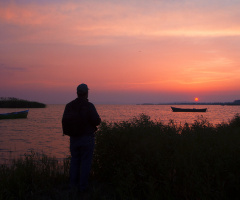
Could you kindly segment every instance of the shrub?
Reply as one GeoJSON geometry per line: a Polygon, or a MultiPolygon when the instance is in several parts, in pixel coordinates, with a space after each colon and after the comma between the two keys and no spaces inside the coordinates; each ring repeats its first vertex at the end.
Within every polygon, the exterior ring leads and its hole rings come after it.
{"type": "Polygon", "coordinates": [[[138,199],[220,199],[229,198],[237,194],[237,188],[240,186],[238,169],[240,164],[240,160],[239,156],[240,150],[240,132],[237,133],[233,131],[239,127],[238,115],[231,122],[214,127],[205,119],[201,118],[197,119],[192,125],[186,124],[182,126],[177,124],[171,119],[168,125],[164,125],[159,122],[153,122],[147,115],[140,115],[139,118],[134,118],[133,120],[116,123],[103,122],[96,136],[96,148],[93,167],[94,171],[94,178],[101,182],[108,183],[111,187],[115,188],[114,192],[122,199],[127,199],[131,197],[138,199]]]}

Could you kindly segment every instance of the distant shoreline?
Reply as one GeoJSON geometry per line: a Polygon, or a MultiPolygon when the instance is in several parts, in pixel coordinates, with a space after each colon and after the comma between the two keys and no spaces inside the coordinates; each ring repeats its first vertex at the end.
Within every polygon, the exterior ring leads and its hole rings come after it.
{"type": "Polygon", "coordinates": [[[236,100],[232,102],[208,102],[204,103],[192,102],[176,102],[174,103],[175,102],[171,103],[150,103],[136,104],[139,105],[215,105],[230,106],[240,106],[240,100],[236,100]]]}
{"type": "Polygon", "coordinates": [[[45,108],[46,106],[47,105],[39,102],[24,100],[12,97],[6,97],[8,98],[2,97],[0,99],[0,108],[45,108]]]}

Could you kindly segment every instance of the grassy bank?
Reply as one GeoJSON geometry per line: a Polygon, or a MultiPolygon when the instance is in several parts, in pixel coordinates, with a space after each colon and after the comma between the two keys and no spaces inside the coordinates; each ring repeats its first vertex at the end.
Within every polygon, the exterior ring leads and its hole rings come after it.
{"type": "Polygon", "coordinates": [[[46,106],[45,104],[37,102],[25,100],[20,99],[12,97],[8,98],[2,98],[4,97],[0,98],[0,108],[45,108],[46,106]]]}
{"type": "Polygon", "coordinates": [[[21,159],[13,160],[12,165],[0,165],[0,200],[11,199],[47,199],[53,195],[57,198],[58,195],[63,196],[59,189],[62,185],[68,181],[69,159],[65,159],[61,164],[57,159],[38,153],[32,152],[28,155],[21,159]]]}
{"type": "MultiPolygon", "coordinates": [[[[131,120],[118,123],[111,123],[103,122],[96,136],[96,146],[91,177],[91,190],[85,199],[204,199],[239,199],[240,195],[238,191],[240,186],[240,116],[238,115],[228,123],[223,123],[216,126],[213,126],[205,120],[198,119],[191,125],[187,124],[181,125],[177,124],[171,121],[166,126],[160,122],[151,121],[145,114],[131,120]]],[[[77,199],[72,196],[69,196],[68,191],[64,189],[68,182],[69,158],[60,163],[56,159],[33,153],[21,160],[17,160],[9,167],[5,166],[1,166],[0,173],[0,199],[77,199]]]]}

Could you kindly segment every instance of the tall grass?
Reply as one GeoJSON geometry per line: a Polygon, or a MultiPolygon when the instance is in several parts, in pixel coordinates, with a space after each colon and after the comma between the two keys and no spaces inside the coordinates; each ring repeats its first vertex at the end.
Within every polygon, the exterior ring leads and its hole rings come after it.
{"type": "Polygon", "coordinates": [[[10,165],[0,165],[0,199],[4,200],[7,199],[37,199],[38,197],[51,196],[52,190],[59,186],[67,182],[68,179],[69,159],[65,159],[61,164],[57,159],[42,154],[36,153],[32,151],[28,156],[27,153],[23,159],[12,160],[14,162],[10,165]]]}
{"type": "MultiPolygon", "coordinates": [[[[240,186],[240,116],[236,115],[231,121],[214,126],[204,119],[196,119],[193,124],[177,124],[171,119],[167,125],[157,121],[152,121],[147,115],[141,115],[131,120],[115,123],[103,122],[100,127],[96,135],[96,147],[94,155],[93,166],[90,181],[92,188],[86,199],[180,199],[239,199],[240,195],[238,191],[240,186]]],[[[69,158],[62,163],[52,158],[32,152],[23,159],[15,160],[11,166],[2,165],[0,171],[0,199],[78,199],[69,196],[61,187],[68,182],[69,158]]]]}
{"type": "Polygon", "coordinates": [[[238,191],[240,186],[240,118],[237,114],[234,119],[228,123],[213,126],[206,119],[198,119],[191,125],[187,124],[179,125],[170,120],[168,125],[164,125],[159,122],[153,122],[146,114],[127,122],[115,123],[102,123],[96,139],[96,152],[94,160],[94,174],[95,178],[110,185],[114,188],[115,195],[124,199],[165,199],[232,199],[236,196],[240,198],[238,191]]]}

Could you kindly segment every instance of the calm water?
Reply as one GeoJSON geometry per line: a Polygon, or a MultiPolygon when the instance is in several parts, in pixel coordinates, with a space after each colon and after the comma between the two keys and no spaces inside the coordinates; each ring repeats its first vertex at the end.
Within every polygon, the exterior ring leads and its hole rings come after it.
{"type": "MultiPolygon", "coordinates": [[[[29,153],[32,149],[38,152],[42,152],[60,159],[64,158],[69,155],[69,136],[62,136],[61,119],[65,105],[48,105],[47,108],[41,109],[29,109],[28,119],[0,120],[0,163],[4,163],[10,160],[24,155],[24,153],[29,153]]],[[[167,124],[171,118],[178,123],[184,123],[186,122],[191,123],[199,117],[206,118],[210,123],[215,124],[226,122],[234,117],[238,113],[240,113],[240,106],[193,106],[196,108],[202,108],[207,107],[209,112],[203,113],[176,113],[172,112],[170,106],[162,105],[95,105],[103,121],[104,120],[117,122],[116,121],[128,120],[142,113],[149,115],[152,120],[159,120],[165,124],[167,124]]],[[[24,109],[0,109],[0,113],[18,111],[24,109]]],[[[177,106],[180,107],[193,107],[191,106],[177,106]]]]}

